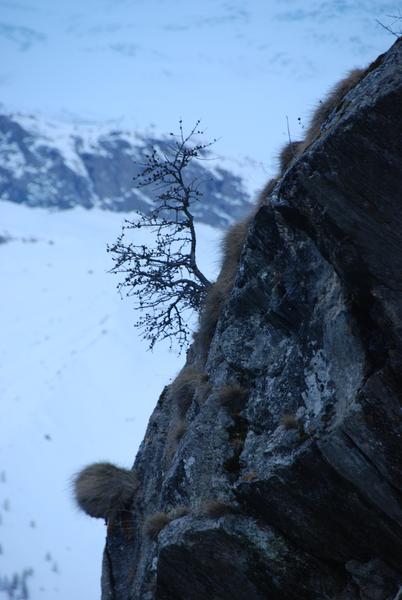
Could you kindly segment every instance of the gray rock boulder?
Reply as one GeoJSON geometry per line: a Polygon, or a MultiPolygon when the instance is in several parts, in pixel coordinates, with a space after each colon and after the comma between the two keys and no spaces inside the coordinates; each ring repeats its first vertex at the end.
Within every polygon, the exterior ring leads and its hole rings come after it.
{"type": "Polygon", "coordinates": [[[177,382],[162,392],[134,464],[140,486],[127,511],[109,522],[102,581],[103,600],[280,600],[396,600],[402,596],[402,75],[402,39],[374,62],[356,86],[334,107],[315,140],[290,164],[250,221],[233,289],[225,299],[206,359],[195,345],[177,382]]]}

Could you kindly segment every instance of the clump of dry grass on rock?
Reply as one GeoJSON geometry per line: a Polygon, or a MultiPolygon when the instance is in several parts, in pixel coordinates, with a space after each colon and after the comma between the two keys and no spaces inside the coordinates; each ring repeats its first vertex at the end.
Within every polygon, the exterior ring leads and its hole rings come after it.
{"type": "Polygon", "coordinates": [[[191,365],[187,365],[182,369],[169,388],[169,395],[176,403],[178,407],[180,417],[184,417],[191,405],[196,389],[200,386],[206,386],[208,382],[208,375],[203,371],[191,365]]]}
{"type": "Polygon", "coordinates": [[[230,414],[238,414],[244,407],[247,397],[247,390],[236,383],[230,383],[222,386],[217,390],[217,393],[220,404],[226,408],[230,414]]]}
{"type": "Polygon", "coordinates": [[[185,506],[180,506],[168,512],[159,511],[149,515],[145,521],[144,528],[146,534],[151,540],[156,540],[159,534],[168,524],[174,520],[181,518],[189,514],[189,509],[185,506]]]}
{"type": "Polygon", "coordinates": [[[230,514],[234,514],[238,512],[238,508],[232,504],[226,501],[214,500],[206,500],[201,504],[200,509],[201,514],[211,518],[219,518],[226,515],[230,514]]]}
{"type": "Polygon", "coordinates": [[[79,507],[90,516],[97,518],[107,518],[114,514],[126,509],[137,490],[139,485],[136,472],[132,470],[128,470],[106,462],[107,463],[95,463],[86,467],[77,474],[73,481],[74,496],[79,507]]]}

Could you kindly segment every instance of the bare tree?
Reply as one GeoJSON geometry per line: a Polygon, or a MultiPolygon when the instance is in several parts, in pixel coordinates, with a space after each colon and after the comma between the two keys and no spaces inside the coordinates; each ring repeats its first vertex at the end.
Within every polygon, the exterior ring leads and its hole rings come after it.
{"type": "Polygon", "coordinates": [[[205,299],[207,291],[211,284],[198,267],[196,256],[197,242],[193,216],[191,210],[194,203],[199,201],[202,195],[199,187],[200,181],[189,176],[188,167],[193,160],[207,159],[207,150],[215,141],[201,144],[196,138],[205,132],[199,130],[199,120],[188,134],[184,133],[182,121],[179,121],[179,135],[171,133],[169,143],[152,149],[146,156],[146,160],[139,175],[134,178],[139,188],[151,186],[155,199],[155,207],[147,214],[138,213],[138,220],[125,220],[120,236],[113,245],[108,246],[108,250],[113,256],[114,265],[110,272],[124,274],[124,278],[117,286],[121,294],[135,298],[134,308],[142,312],[135,324],[141,330],[151,349],[157,341],[168,339],[171,347],[175,340],[180,350],[189,343],[190,331],[188,323],[190,314],[200,308],[205,299]],[[128,231],[150,229],[155,235],[154,246],[127,240],[128,231]]]}
{"type": "Polygon", "coordinates": [[[402,13],[400,9],[399,9],[396,14],[390,14],[385,16],[389,19],[389,23],[386,24],[377,19],[376,18],[376,22],[389,33],[394,36],[398,38],[402,35],[402,13]]]}

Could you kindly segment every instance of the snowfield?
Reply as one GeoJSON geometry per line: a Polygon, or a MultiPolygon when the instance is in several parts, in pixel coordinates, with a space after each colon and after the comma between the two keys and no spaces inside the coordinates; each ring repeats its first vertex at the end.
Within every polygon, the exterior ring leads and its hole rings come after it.
{"type": "MultiPolygon", "coordinates": [[[[0,201],[0,238],[9,240],[0,244],[1,295],[0,304],[0,387],[1,409],[0,432],[0,600],[10,598],[5,589],[14,578],[16,592],[13,598],[24,598],[24,580],[31,600],[96,600],[100,595],[101,559],[105,535],[104,522],[86,517],[75,508],[71,494],[71,476],[88,462],[108,460],[130,468],[143,436],[148,419],[162,389],[182,366],[185,358],[163,345],[150,352],[133,325],[135,318],[130,299],[121,300],[115,288],[118,278],[108,273],[112,260],[106,252],[106,244],[115,241],[125,215],[79,208],[67,211],[53,212],[0,201]]],[[[205,225],[199,227],[200,262],[207,275],[214,277],[219,260],[219,231],[205,225]]]]}

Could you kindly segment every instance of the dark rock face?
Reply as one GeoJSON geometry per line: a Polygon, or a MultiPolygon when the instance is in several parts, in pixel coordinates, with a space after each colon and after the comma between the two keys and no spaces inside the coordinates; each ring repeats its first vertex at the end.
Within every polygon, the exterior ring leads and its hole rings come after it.
{"type": "Polygon", "coordinates": [[[208,373],[208,383],[197,388],[185,417],[188,429],[176,444],[170,433],[177,418],[177,407],[167,388],[161,396],[134,464],[141,486],[128,517],[110,525],[103,574],[103,599],[126,600],[261,600],[396,600],[402,597],[402,215],[402,40],[398,40],[388,53],[378,59],[360,83],[350,91],[323,126],[320,136],[287,171],[250,224],[234,289],[224,305],[205,366],[193,351],[192,363],[208,373]],[[144,518],[156,511],[168,511],[185,504],[192,513],[172,521],[152,541],[143,532],[144,518]],[[233,383],[245,390],[241,406],[222,404],[220,389],[233,383]],[[229,504],[234,509],[216,518],[204,513],[203,502],[213,499],[229,504]]]}
{"type": "MultiPolygon", "coordinates": [[[[80,206],[86,208],[99,207],[107,210],[128,212],[133,211],[148,212],[152,206],[152,193],[149,188],[138,189],[133,179],[141,170],[140,164],[147,162],[145,155],[155,145],[163,151],[168,143],[166,139],[147,138],[123,131],[100,132],[78,127],[70,130],[60,124],[47,125],[35,118],[18,115],[0,115],[0,199],[36,206],[64,209],[80,206]]],[[[189,181],[201,181],[199,188],[203,195],[202,202],[195,204],[193,213],[197,221],[223,228],[239,219],[250,210],[251,201],[240,177],[224,169],[208,169],[205,162],[193,162],[186,171],[189,181]]]]}

